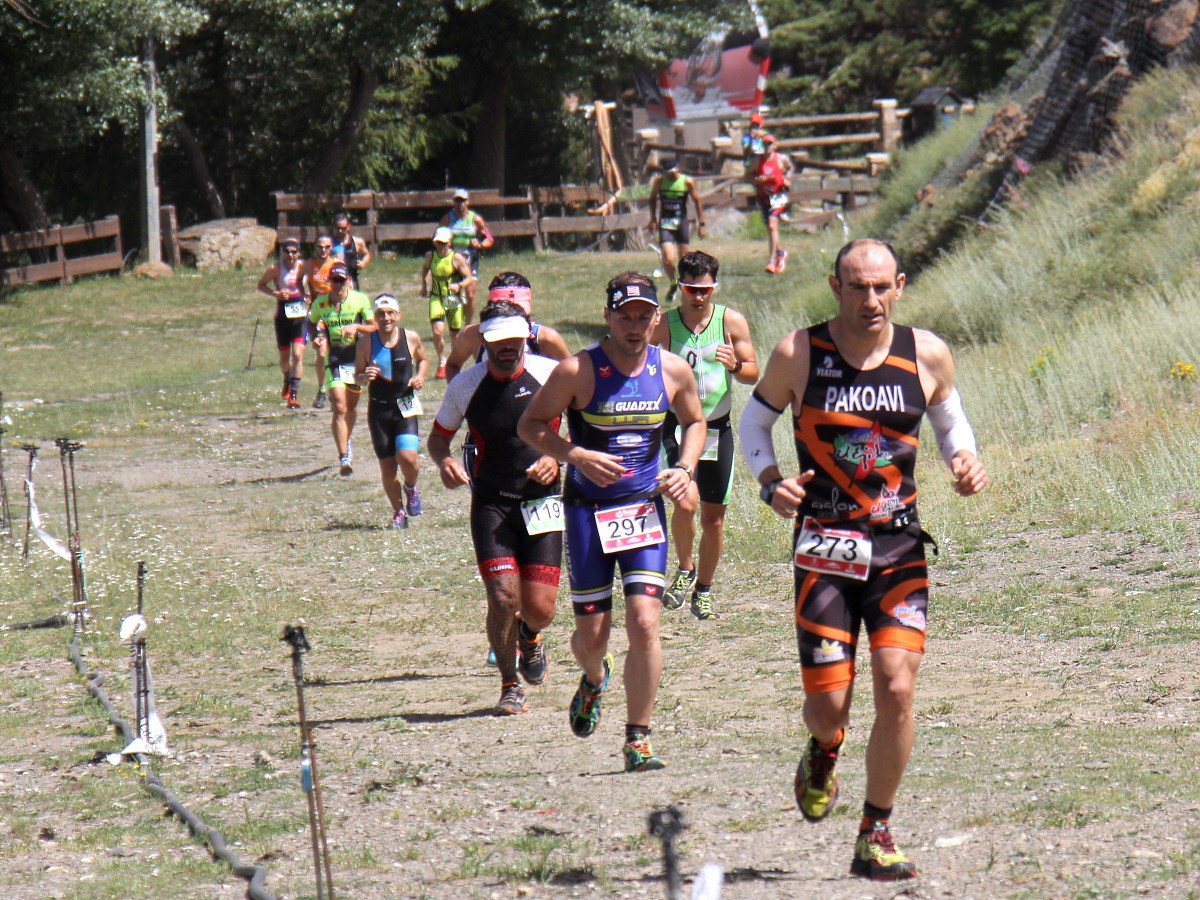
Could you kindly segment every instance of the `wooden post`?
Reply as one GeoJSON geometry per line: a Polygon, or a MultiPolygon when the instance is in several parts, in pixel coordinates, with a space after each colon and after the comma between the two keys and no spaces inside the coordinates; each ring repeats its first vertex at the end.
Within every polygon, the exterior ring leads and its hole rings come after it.
{"type": "Polygon", "coordinates": [[[142,250],[148,262],[157,263],[162,262],[161,243],[161,225],[159,219],[160,200],[157,161],[157,108],[156,104],[157,76],[154,57],[156,46],[154,37],[142,37],[140,51],[143,70],[143,82],[144,94],[142,110],[142,157],[139,172],[139,179],[142,190],[142,250]]]}
{"type": "Polygon", "coordinates": [[[176,208],[172,205],[161,206],[160,217],[162,225],[162,234],[161,238],[166,263],[173,268],[178,268],[181,263],[181,259],[178,241],[178,228],[176,208]]]}
{"type": "Polygon", "coordinates": [[[65,286],[70,283],[70,279],[67,274],[66,255],[61,226],[53,226],[53,232],[56,261],[60,271],[60,276],[59,281],[61,286],[65,286]]]}
{"type": "Polygon", "coordinates": [[[875,177],[890,164],[890,158],[889,154],[872,152],[866,154],[867,168],[867,174],[871,177],[875,177]]]}
{"type": "Polygon", "coordinates": [[[372,199],[370,207],[366,210],[366,224],[369,235],[368,247],[370,252],[373,257],[378,257],[379,253],[379,245],[377,237],[378,215],[378,194],[371,192],[372,199]]]}
{"type": "Polygon", "coordinates": [[[876,151],[890,154],[895,151],[899,141],[900,133],[899,119],[897,115],[898,102],[894,99],[876,99],[872,105],[877,111],[879,116],[879,123],[878,130],[880,138],[876,145],[876,151]]]}
{"type": "Polygon", "coordinates": [[[528,200],[527,207],[533,230],[533,244],[535,251],[545,251],[545,241],[541,229],[539,204],[536,199],[533,186],[525,186],[525,195],[528,200]]]}
{"type": "Polygon", "coordinates": [[[637,138],[641,145],[638,160],[640,174],[644,175],[652,167],[657,168],[658,162],[657,152],[650,148],[649,143],[658,143],[659,133],[656,128],[644,128],[637,131],[637,138]]]}
{"type": "Polygon", "coordinates": [[[284,192],[276,191],[272,193],[276,205],[277,213],[277,223],[276,227],[278,232],[282,232],[282,230],[288,227],[288,216],[285,210],[280,209],[280,198],[284,192]]]}
{"type": "MultiPolygon", "coordinates": [[[[686,127],[684,122],[674,122],[674,142],[677,147],[682,147],[686,146],[686,127]]],[[[676,157],[682,170],[688,168],[685,164],[682,152],[678,152],[676,157]]]]}

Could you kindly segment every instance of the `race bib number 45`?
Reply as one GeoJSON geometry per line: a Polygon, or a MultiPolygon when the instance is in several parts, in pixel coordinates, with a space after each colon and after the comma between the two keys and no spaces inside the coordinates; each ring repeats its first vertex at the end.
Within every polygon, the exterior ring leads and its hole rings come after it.
{"type": "Polygon", "coordinates": [[[609,554],[633,548],[654,545],[666,541],[664,527],[655,502],[647,501],[597,511],[594,515],[604,553],[609,554]]]}
{"type": "Polygon", "coordinates": [[[820,524],[811,518],[805,518],[797,544],[794,562],[798,568],[821,573],[839,575],[857,580],[866,580],[869,573],[872,550],[870,537],[864,533],[850,529],[829,528],[820,524]]]}

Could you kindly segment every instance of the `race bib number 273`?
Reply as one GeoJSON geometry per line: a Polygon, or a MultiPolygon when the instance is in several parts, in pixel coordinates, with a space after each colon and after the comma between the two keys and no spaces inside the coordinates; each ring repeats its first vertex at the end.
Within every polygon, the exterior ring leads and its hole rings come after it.
{"type": "Polygon", "coordinates": [[[852,529],[842,529],[823,526],[811,518],[805,518],[797,541],[794,562],[798,568],[821,573],[839,575],[857,580],[866,580],[869,574],[872,548],[870,536],[852,529]]]}

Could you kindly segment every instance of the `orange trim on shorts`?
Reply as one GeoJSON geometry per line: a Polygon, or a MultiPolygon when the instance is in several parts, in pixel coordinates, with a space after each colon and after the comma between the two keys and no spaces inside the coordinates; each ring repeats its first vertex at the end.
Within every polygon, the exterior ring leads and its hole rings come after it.
{"type": "Polygon", "coordinates": [[[819,637],[837,641],[851,645],[856,645],[855,636],[849,632],[814,623],[798,615],[796,621],[797,628],[819,637]]]}
{"type": "Polygon", "coordinates": [[[889,626],[877,630],[869,635],[869,646],[872,651],[885,647],[898,648],[924,654],[926,639],[924,632],[915,629],[899,626],[889,626]]]}
{"type": "MultiPolygon", "coordinates": [[[[912,568],[926,566],[927,564],[925,560],[914,560],[898,566],[894,566],[882,569],[879,571],[878,575],[890,574],[912,568]]],[[[927,576],[922,580],[925,586],[928,587],[928,581],[927,576]]],[[[892,592],[892,590],[888,592],[889,597],[892,592]]]]}
{"type": "Polygon", "coordinates": [[[802,668],[802,680],[805,693],[828,693],[848,687],[854,682],[854,660],[845,660],[840,662],[818,666],[802,668]]]}
{"type": "Polygon", "coordinates": [[[886,592],[880,600],[880,610],[885,614],[894,618],[902,618],[895,615],[896,608],[910,596],[914,593],[926,588],[928,583],[925,578],[907,580],[896,585],[886,592]]]}

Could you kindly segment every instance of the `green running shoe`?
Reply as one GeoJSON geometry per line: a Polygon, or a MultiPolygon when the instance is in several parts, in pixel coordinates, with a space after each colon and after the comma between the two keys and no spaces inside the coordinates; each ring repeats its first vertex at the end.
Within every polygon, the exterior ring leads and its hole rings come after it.
{"type": "Polygon", "coordinates": [[[601,697],[608,683],[614,661],[612,653],[606,653],[603,660],[604,668],[604,677],[600,687],[593,687],[587,680],[586,674],[581,675],[580,684],[572,700],[569,711],[569,719],[572,732],[578,737],[585,738],[593,734],[601,716],[601,697]]]}
{"type": "Polygon", "coordinates": [[[626,772],[639,772],[663,769],[667,765],[664,761],[655,755],[652,746],[647,738],[643,737],[625,743],[623,750],[626,772]]]}
{"type": "Polygon", "coordinates": [[[664,608],[671,610],[676,610],[682,607],[689,591],[693,588],[696,581],[696,570],[687,570],[679,568],[672,584],[664,593],[662,601],[664,608]]]}
{"type": "Polygon", "coordinates": [[[697,591],[692,594],[690,609],[693,616],[700,620],[719,619],[719,615],[712,609],[712,595],[710,591],[701,592],[697,591]]]}
{"type": "Polygon", "coordinates": [[[860,834],[857,840],[850,873],[870,880],[888,882],[916,878],[918,874],[916,868],[895,845],[886,823],[877,822],[871,830],[860,834]]]}
{"type": "Polygon", "coordinates": [[[811,737],[808,748],[797,768],[794,787],[797,804],[804,818],[811,822],[817,822],[828,816],[836,804],[838,793],[838,780],[835,769],[841,743],[831,751],[821,749],[815,737],[811,737]]]}

